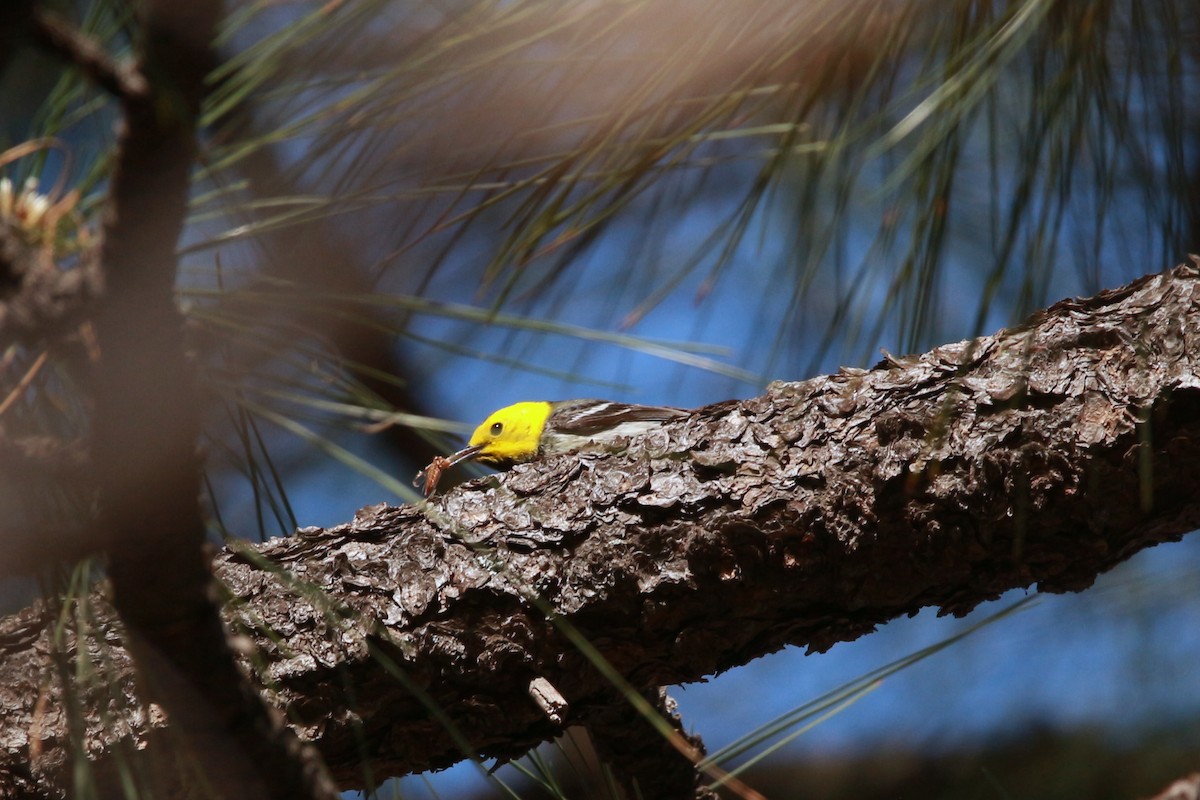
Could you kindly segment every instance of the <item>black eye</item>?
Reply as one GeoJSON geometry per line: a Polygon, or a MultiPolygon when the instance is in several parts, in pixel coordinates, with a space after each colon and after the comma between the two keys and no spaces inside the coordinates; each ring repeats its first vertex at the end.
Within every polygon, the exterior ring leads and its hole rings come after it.
{"type": "Polygon", "coordinates": [[[491,426],[490,430],[491,436],[496,436],[500,435],[503,429],[503,424],[500,422],[496,422],[491,426]]]}

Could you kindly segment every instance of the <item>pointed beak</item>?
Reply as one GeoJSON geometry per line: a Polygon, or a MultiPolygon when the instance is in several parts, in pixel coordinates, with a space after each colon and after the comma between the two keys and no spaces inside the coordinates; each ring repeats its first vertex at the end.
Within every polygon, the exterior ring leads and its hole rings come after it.
{"type": "Polygon", "coordinates": [[[413,483],[419,487],[424,482],[423,493],[426,497],[434,492],[442,474],[445,470],[464,461],[470,460],[476,457],[482,449],[482,445],[474,445],[463,449],[449,456],[436,456],[432,462],[415,476],[413,483]]]}
{"type": "Polygon", "coordinates": [[[482,449],[482,445],[473,445],[465,448],[449,456],[445,457],[444,467],[449,467],[468,460],[474,459],[482,449]]]}

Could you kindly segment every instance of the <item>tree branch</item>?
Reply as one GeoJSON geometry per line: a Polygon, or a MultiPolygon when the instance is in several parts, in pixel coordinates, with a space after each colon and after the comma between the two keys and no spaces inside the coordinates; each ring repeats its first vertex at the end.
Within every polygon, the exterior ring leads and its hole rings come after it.
{"type": "Polygon", "coordinates": [[[133,62],[116,60],[110,56],[98,42],[57,15],[42,8],[34,8],[31,12],[32,30],[38,41],[47,49],[60,55],[64,60],[80,69],[95,83],[116,97],[127,99],[142,97],[148,90],[148,84],[133,62]]]}
{"type": "MultiPolygon", "coordinates": [[[[420,507],[367,507],[351,523],[222,554],[215,569],[234,599],[226,608],[267,684],[266,692],[303,737],[317,744],[342,787],[363,786],[387,776],[451,764],[465,755],[513,757],[610,701],[613,687],[572,643],[563,624],[584,637],[639,690],[705,677],[791,644],[821,651],[928,606],[960,615],[1008,590],[1035,584],[1046,592],[1076,591],[1140,549],[1176,539],[1200,524],[1200,269],[1185,266],[1085,300],[1068,300],[1001,334],[800,383],[777,383],[762,397],[710,406],[616,453],[592,452],[551,457],[457,489],[420,507]],[[544,678],[566,700],[563,723],[554,723],[527,691],[534,678],[544,678]]],[[[50,647],[48,612],[33,608],[0,624],[0,701],[7,711],[0,737],[0,775],[34,775],[46,786],[64,785],[63,761],[49,756],[66,738],[62,720],[37,717],[36,700],[50,647]],[[40,756],[30,757],[36,721],[40,756]]],[[[165,737],[166,725],[130,700],[88,731],[88,749],[103,764],[120,735],[151,750],[165,737]]],[[[127,672],[113,665],[100,689],[78,692],[85,709],[132,686],[127,672]]],[[[98,638],[113,623],[94,622],[98,638]]]]}
{"type": "MultiPolygon", "coordinates": [[[[95,371],[92,462],[97,468],[97,541],[104,543],[114,606],[119,612],[146,697],[171,719],[176,735],[173,748],[160,749],[144,771],[161,781],[202,774],[208,783],[190,790],[219,797],[331,798],[337,795],[314,751],[300,743],[241,673],[222,626],[199,501],[200,481],[196,452],[200,422],[193,371],[185,355],[181,316],[175,302],[176,246],[186,215],[205,78],[215,64],[211,46],[220,12],[220,0],[155,1],[138,6],[139,70],[148,80],[118,86],[123,114],[106,202],[100,259],[107,288],[94,320],[101,359],[95,371]]],[[[91,49],[60,36],[68,57],[85,57],[85,70],[101,61],[86,58],[91,49]]]]}

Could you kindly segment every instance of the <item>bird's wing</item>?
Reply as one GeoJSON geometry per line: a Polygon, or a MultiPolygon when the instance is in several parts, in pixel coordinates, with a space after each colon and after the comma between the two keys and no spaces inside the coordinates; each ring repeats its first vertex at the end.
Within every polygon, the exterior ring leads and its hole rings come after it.
{"type": "Polygon", "coordinates": [[[635,405],[598,400],[569,402],[556,406],[550,417],[550,423],[556,431],[574,435],[587,436],[611,429],[623,423],[643,421],[664,421],[687,415],[688,411],[680,408],[635,405]]]}

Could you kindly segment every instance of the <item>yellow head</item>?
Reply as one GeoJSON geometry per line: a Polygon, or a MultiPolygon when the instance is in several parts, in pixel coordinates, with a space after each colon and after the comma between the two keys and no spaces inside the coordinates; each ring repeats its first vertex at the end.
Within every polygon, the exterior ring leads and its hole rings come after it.
{"type": "Polygon", "coordinates": [[[476,428],[469,441],[469,450],[474,449],[473,459],[493,466],[519,463],[535,459],[538,455],[541,437],[547,420],[553,410],[550,403],[542,401],[529,402],[519,402],[495,411],[476,428]]]}

